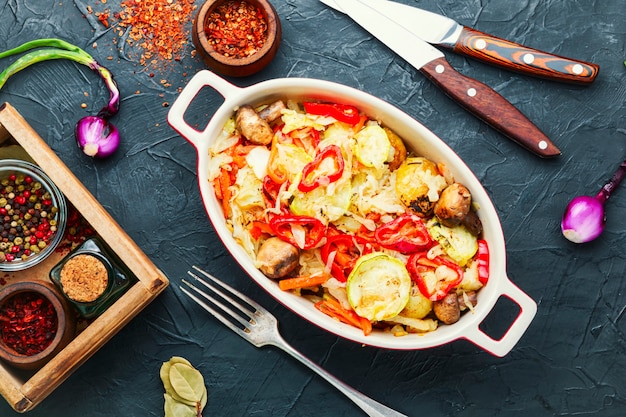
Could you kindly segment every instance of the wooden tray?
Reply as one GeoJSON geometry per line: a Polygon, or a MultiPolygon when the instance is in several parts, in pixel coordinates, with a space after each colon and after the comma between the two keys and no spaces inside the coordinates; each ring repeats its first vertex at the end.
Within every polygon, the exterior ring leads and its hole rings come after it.
{"type": "MultiPolygon", "coordinates": [[[[101,315],[83,325],[72,342],[40,369],[29,372],[16,370],[0,361],[0,393],[18,413],[31,410],[42,401],[78,368],[167,287],[169,282],[166,276],[158,269],[50,148],[37,133],[9,103],[0,104],[0,146],[18,145],[51,179],[64,194],[66,199],[137,278],[136,282],[110,307],[101,315]]],[[[2,272],[0,285],[24,278],[49,280],[48,272],[65,254],[55,253],[41,263],[23,272],[2,272]]]]}

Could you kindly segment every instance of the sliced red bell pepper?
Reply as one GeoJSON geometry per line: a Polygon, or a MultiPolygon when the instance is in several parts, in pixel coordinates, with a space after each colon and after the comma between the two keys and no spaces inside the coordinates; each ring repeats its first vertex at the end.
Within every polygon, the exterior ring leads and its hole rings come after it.
{"type": "Polygon", "coordinates": [[[478,248],[477,255],[476,259],[478,263],[478,278],[481,283],[486,284],[488,280],[489,276],[489,267],[490,257],[488,245],[486,241],[482,239],[477,240],[478,248]]]}
{"type": "Polygon", "coordinates": [[[432,301],[442,300],[450,291],[461,283],[463,279],[463,271],[461,267],[455,263],[443,257],[436,256],[432,259],[427,258],[427,252],[419,252],[411,255],[407,262],[407,269],[412,279],[417,285],[421,293],[432,301]],[[426,273],[433,273],[443,265],[448,269],[444,271],[440,271],[441,276],[437,276],[436,281],[430,280],[426,277],[426,273]]]}
{"type": "Polygon", "coordinates": [[[306,112],[313,115],[325,116],[332,117],[337,120],[352,125],[357,124],[361,118],[358,109],[353,106],[344,104],[332,103],[304,102],[303,105],[306,112]]]}
{"type": "Polygon", "coordinates": [[[305,250],[310,249],[317,246],[325,235],[327,227],[319,220],[313,217],[293,215],[277,215],[272,218],[269,223],[271,229],[277,237],[298,247],[305,250]],[[298,244],[298,239],[294,236],[292,227],[300,227],[304,228],[304,242],[298,244]]]}
{"type": "Polygon", "coordinates": [[[352,270],[358,258],[373,251],[372,245],[364,238],[347,234],[340,233],[332,236],[327,236],[327,240],[320,250],[320,254],[324,263],[326,263],[334,251],[334,258],[331,266],[331,275],[341,282],[346,282],[348,276],[352,270]]]}
{"type": "Polygon", "coordinates": [[[410,214],[404,214],[378,227],[375,231],[375,238],[377,243],[384,248],[395,250],[404,253],[411,253],[424,250],[430,248],[433,242],[422,219],[416,215],[410,214]]]}
{"type": "Polygon", "coordinates": [[[327,185],[338,180],[343,174],[345,163],[342,152],[340,147],[336,145],[329,145],[320,151],[315,157],[313,161],[304,166],[302,174],[302,179],[298,185],[298,189],[303,192],[309,192],[323,185],[327,185]],[[329,158],[333,160],[336,168],[336,170],[328,175],[324,175],[314,176],[316,169],[321,165],[324,160],[329,158]],[[312,176],[314,178],[308,178],[312,176]]]}
{"type": "Polygon", "coordinates": [[[279,191],[282,185],[277,183],[268,175],[266,175],[263,180],[262,183],[263,194],[265,198],[267,205],[271,207],[275,206],[276,200],[277,200],[279,191]]]}

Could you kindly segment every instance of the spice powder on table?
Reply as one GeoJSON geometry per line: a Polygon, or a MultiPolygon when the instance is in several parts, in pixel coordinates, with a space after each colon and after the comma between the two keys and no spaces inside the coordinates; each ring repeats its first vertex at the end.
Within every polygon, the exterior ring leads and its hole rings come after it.
{"type": "Polygon", "coordinates": [[[261,9],[244,0],[231,0],[217,7],[210,15],[205,24],[205,31],[210,45],[219,53],[227,57],[238,58],[248,57],[256,53],[266,43],[268,25],[261,9]]]}
{"type": "Polygon", "coordinates": [[[79,254],[68,260],[63,266],[60,273],[60,282],[66,295],[71,299],[77,302],[92,302],[98,299],[106,290],[108,283],[108,272],[104,264],[97,258],[91,255],[85,254],[79,254]]]}

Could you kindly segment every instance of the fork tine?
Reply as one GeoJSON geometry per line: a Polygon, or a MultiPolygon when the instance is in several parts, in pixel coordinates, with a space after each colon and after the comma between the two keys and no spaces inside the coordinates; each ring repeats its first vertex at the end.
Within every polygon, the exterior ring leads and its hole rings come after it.
{"type": "MultiPolygon", "coordinates": [[[[256,302],[252,299],[234,288],[223,282],[207,272],[194,265],[192,268],[194,269],[235,296],[244,301],[251,307],[260,313],[269,314],[269,311],[256,302]]],[[[240,304],[233,300],[233,299],[222,292],[215,289],[214,290],[231,302],[236,305],[240,304]]],[[[247,315],[248,314],[252,315],[253,314],[248,311],[247,315]]],[[[200,279],[199,279],[200,282],[206,282],[200,279]]],[[[191,275],[193,273],[187,272],[191,275]]]]}
{"type": "Polygon", "coordinates": [[[203,291],[184,279],[182,281],[200,295],[220,308],[242,324],[242,325],[247,327],[247,325],[254,314],[236,303],[234,300],[230,300],[217,288],[202,280],[194,274],[188,273],[194,278],[216,294],[231,302],[230,306],[223,303],[222,301],[203,291]],[[241,314],[232,309],[231,307],[234,306],[242,313],[249,317],[245,321],[241,314]]]}
{"type": "MultiPolygon", "coordinates": [[[[231,306],[226,306],[215,299],[209,300],[217,304],[222,308],[229,311],[230,315],[242,315],[230,309],[234,307],[242,313],[250,318],[254,317],[256,311],[252,311],[246,307],[246,306],[234,299],[228,294],[223,291],[219,288],[204,280],[197,275],[190,271],[187,273],[192,277],[198,282],[210,290],[214,293],[218,295],[224,300],[229,302],[231,306]]],[[[198,292],[200,290],[195,290],[198,292]]]]}
{"type": "MultiPolygon", "coordinates": [[[[235,324],[232,320],[226,317],[223,313],[219,311],[184,287],[179,285],[180,289],[208,312],[229,328],[242,337],[247,339],[247,332],[243,329],[235,324]]],[[[239,314],[235,313],[230,309],[226,307],[221,303],[199,289],[184,279],[181,281],[190,287],[190,288],[215,304],[220,306],[232,319],[238,321],[246,330],[248,324],[239,314]]]]}

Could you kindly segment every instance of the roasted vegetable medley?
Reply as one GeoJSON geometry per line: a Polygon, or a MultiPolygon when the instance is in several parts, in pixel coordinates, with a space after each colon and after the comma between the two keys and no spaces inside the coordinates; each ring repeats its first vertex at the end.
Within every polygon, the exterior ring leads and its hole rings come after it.
{"type": "Polygon", "coordinates": [[[281,289],[309,298],[321,312],[370,333],[374,327],[399,335],[436,330],[439,323],[452,324],[476,305],[476,293],[487,283],[489,271],[489,249],[482,237],[482,226],[469,190],[455,180],[445,165],[407,151],[402,139],[391,130],[363,114],[354,106],[332,103],[279,101],[257,107],[241,106],[228,121],[212,147],[209,178],[222,205],[226,221],[235,239],[255,261],[255,265],[270,279],[277,280],[281,289]]]}

